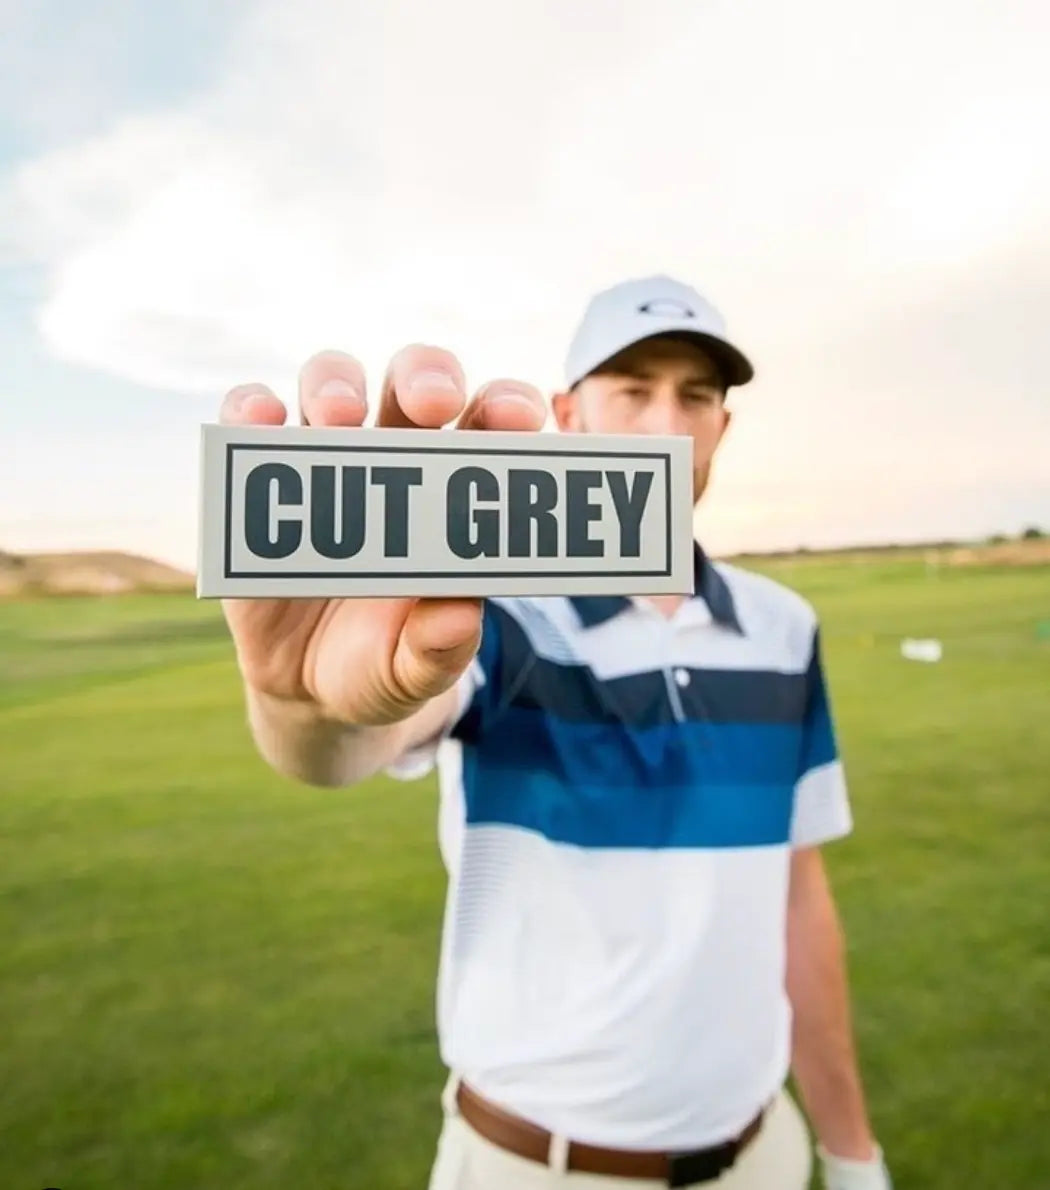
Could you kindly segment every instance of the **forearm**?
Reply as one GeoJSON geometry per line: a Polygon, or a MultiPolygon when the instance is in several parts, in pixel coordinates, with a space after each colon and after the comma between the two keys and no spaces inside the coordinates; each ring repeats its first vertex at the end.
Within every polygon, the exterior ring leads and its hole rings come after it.
{"type": "Polygon", "coordinates": [[[798,865],[802,870],[793,884],[788,926],[788,992],[794,1015],[793,1068],[800,1096],[818,1139],[826,1150],[838,1156],[866,1160],[875,1152],[875,1143],[867,1113],[853,1036],[843,933],[819,857],[811,857],[798,865]]]}
{"type": "Polygon", "coordinates": [[[445,730],[455,705],[455,690],[432,700],[408,719],[396,723],[377,726],[354,726],[326,717],[313,705],[273,697],[247,685],[246,702],[248,720],[257,749],[264,760],[277,771],[297,781],[316,786],[343,787],[355,784],[375,774],[410,749],[445,730]]]}

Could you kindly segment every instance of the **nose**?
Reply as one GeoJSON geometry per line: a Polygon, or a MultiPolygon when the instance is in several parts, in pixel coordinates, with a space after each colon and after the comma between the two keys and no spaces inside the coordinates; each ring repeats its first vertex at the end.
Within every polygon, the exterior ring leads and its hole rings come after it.
{"type": "Polygon", "coordinates": [[[645,425],[646,432],[656,435],[682,435],[690,433],[690,428],[688,418],[676,395],[672,393],[663,392],[653,395],[646,408],[645,425]]]}

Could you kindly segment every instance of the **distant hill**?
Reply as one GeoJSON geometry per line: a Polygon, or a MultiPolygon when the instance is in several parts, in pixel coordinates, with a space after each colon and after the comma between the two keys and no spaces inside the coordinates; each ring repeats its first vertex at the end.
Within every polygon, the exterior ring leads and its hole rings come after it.
{"type": "Polygon", "coordinates": [[[728,559],[744,565],[751,563],[783,563],[800,564],[809,561],[824,563],[831,561],[853,562],[857,564],[876,563],[890,559],[920,559],[932,564],[952,566],[1042,566],[1050,564],[1050,537],[1035,536],[1009,539],[994,539],[984,542],[963,542],[941,541],[921,543],[847,546],[737,554],[728,559]]]}
{"type": "Polygon", "coordinates": [[[116,594],[134,591],[172,591],[193,589],[195,580],[193,575],[153,559],[115,551],[17,554],[0,551],[0,597],[55,594],[116,594]]]}
{"type": "MultiPolygon", "coordinates": [[[[117,551],[91,551],[19,554],[0,550],[0,599],[37,595],[102,595],[135,592],[194,591],[195,575],[150,558],[117,551]]],[[[1050,564],[1050,536],[1040,536],[1029,539],[995,539],[985,543],[941,542],[853,546],[735,554],[725,558],[743,564],[798,563],[840,560],[860,564],[881,561],[891,556],[924,558],[928,563],[952,566],[987,565],[1018,566],[1050,564]]]]}

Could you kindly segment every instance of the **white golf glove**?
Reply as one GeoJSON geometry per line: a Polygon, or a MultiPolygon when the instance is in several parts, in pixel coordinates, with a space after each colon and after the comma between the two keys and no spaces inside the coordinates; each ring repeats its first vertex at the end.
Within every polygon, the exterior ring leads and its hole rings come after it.
{"type": "Polygon", "coordinates": [[[875,1155],[869,1160],[863,1161],[838,1157],[817,1146],[823,1177],[823,1186],[828,1190],[892,1190],[892,1183],[880,1147],[876,1146],[875,1155]]]}

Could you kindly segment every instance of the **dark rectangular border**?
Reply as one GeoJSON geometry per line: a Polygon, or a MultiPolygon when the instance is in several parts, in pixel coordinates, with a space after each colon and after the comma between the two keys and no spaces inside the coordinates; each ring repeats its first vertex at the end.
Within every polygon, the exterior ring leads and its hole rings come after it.
{"type": "MultiPolygon", "coordinates": [[[[422,454],[504,456],[578,457],[607,459],[614,457],[609,451],[523,449],[464,447],[441,447],[346,446],[294,444],[282,446],[259,443],[248,444],[226,443],[225,469],[226,502],[224,524],[224,556],[223,577],[227,579],[260,578],[283,580],[336,578],[341,579],[423,579],[427,578],[450,579],[469,577],[461,571],[400,571],[294,572],[276,573],[268,571],[257,572],[232,570],[232,475],[234,455],[236,451],[301,451],[318,452],[422,454]]],[[[622,570],[598,571],[531,570],[486,572],[485,577],[500,578],[625,578],[668,577],[672,572],[672,514],[670,454],[666,452],[617,452],[615,457],[663,460],[665,473],[666,533],[665,550],[666,564],[663,570],[622,570]]]]}

